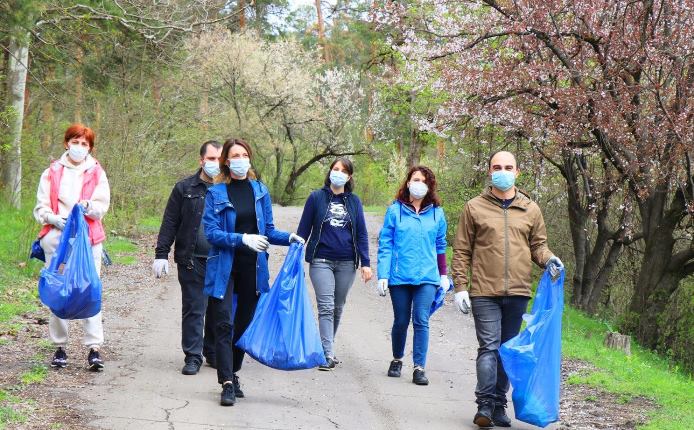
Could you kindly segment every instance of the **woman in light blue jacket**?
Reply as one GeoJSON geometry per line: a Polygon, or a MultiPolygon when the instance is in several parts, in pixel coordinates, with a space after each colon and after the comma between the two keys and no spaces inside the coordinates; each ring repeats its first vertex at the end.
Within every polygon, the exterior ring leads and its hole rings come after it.
{"type": "Polygon", "coordinates": [[[429,385],[424,371],[428,346],[430,308],[438,287],[448,291],[449,282],[446,272],[446,236],[447,224],[436,189],[435,175],[428,167],[414,166],[409,171],[396,197],[396,201],[390,205],[385,215],[383,228],[380,232],[377,269],[379,294],[384,297],[389,289],[395,317],[391,333],[393,357],[387,375],[395,378],[401,376],[402,362],[409,323],[411,316],[414,330],[413,347],[413,359],[414,363],[413,382],[418,385],[429,385]]]}

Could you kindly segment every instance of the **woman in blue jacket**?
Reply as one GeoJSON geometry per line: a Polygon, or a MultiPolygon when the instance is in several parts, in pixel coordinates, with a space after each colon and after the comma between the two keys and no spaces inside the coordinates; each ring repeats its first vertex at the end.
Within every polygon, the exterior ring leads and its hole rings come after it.
{"type": "Polygon", "coordinates": [[[409,171],[396,197],[396,201],[389,206],[385,215],[383,228],[380,232],[377,269],[379,294],[384,297],[389,289],[395,318],[391,332],[393,357],[387,375],[396,378],[401,375],[402,361],[409,324],[411,316],[414,330],[413,347],[413,359],[414,363],[413,382],[418,385],[429,385],[424,371],[428,346],[430,308],[438,287],[448,291],[449,282],[446,272],[446,236],[447,224],[436,189],[435,175],[428,167],[414,166],[409,171]]]}
{"type": "Polygon", "coordinates": [[[315,291],[319,318],[319,329],[327,364],[319,366],[319,370],[332,370],[337,362],[333,348],[334,339],[346,301],[347,295],[353,283],[357,269],[361,263],[361,277],[366,282],[372,278],[368,248],[368,237],[361,200],[353,192],[353,163],[345,158],[338,158],[331,164],[322,188],[311,193],[305,204],[298,229],[299,236],[308,240],[305,258],[310,265],[309,274],[315,291]]]}
{"type": "Polygon", "coordinates": [[[211,246],[208,256],[204,292],[210,299],[208,305],[211,309],[208,313],[214,317],[216,359],[218,382],[222,384],[221,405],[226,406],[234,405],[236,397],[244,397],[236,374],[241,368],[245,352],[235,346],[252,319],[260,294],[269,290],[268,249],[270,244],[289,246],[290,242],[305,242],[298,235],[276,230],[273,223],[272,204],[267,187],[256,179],[251,167],[251,149],[245,141],[238,139],[228,139],[224,144],[220,158],[221,182],[208,188],[203,219],[205,234],[211,246]]]}

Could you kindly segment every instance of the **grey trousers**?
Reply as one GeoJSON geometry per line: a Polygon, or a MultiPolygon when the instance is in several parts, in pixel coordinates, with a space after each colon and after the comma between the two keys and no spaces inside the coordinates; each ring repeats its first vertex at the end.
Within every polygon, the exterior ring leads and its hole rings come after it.
{"type": "Polygon", "coordinates": [[[321,341],[326,357],[334,357],[333,345],[334,337],[337,331],[348,293],[354,282],[356,271],[353,261],[334,261],[323,259],[313,259],[310,265],[309,274],[316,295],[321,341]]]}

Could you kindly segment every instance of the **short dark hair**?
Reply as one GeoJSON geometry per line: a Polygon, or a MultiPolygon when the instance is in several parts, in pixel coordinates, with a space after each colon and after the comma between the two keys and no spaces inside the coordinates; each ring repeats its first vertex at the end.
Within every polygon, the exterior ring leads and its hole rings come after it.
{"type": "Polygon", "coordinates": [[[425,182],[428,187],[428,192],[422,202],[422,209],[432,203],[435,206],[441,206],[441,201],[436,189],[437,183],[433,171],[426,166],[418,165],[410,168],[401,186],[396,195],[396,199],[406,203],[410,203],[410,193],[407,185],[414,173],[419,171],[425,178],[425,182]]]}
{"type": "Polygon", "coordinates": [[[219,142],[215,140],[209,140],[202,144],[200,148],[200,157],[203,158],[207,152],[208,146],[212,146],[216,149],[218,149],[222,148],[222,144],[219,142]]]}
{"type": "Polygon", "coordinates": [[[337,158],[331,163],[326,175],[324,182],[324,185],[329,187],[331,183],[330,178],[330,174],[334,166],[339,162],[344,166],[350,176],[349,181],[345,185],[345,192],[352,192],[354,186],[354,182],[352,177],[354,169],[353,164],[349,159],[342,157],[337,158]]]}
{"type": "Polygon", "coordinates": [[[488,169],[491,169],[491,162],[492,160],[498,153],[503,152],[507,152],[511,154],[516,162],[516,168],[519,169],[519,163],[516,156],[512,152],[505,150],[497,150],[491,154],[488,160],[488,169]]]}

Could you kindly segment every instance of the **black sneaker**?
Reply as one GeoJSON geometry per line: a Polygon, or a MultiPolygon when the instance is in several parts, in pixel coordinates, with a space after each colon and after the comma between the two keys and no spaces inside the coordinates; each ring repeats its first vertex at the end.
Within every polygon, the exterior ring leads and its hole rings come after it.
{"type": "Polygon", "coordinates": [[[90,349],[88,356],[88,360],[89,370],[94,371],[99,371],[104,368],[104,363],[100,356],[99,351],[94,349],[90,349]]]}
{"type": "Polygon", "coordinates": [[[395,359],[390,362],[389,368],[387,373],[389,377],[401,377],[402,361],[400,360],[395,360],[395,359]]]}
{"type": "Polygon", "coordinates": [[[67,367],[67,356],[63,348],[62,347],[58,347],[54,354],[51,364],[51,367],[56,368],[63,368],[67,367]]]}
{"type": "Polygon", "coordinates": [[[185,364],[181,371],[182,375],[194,375],[198,373],[200,369],[202,362],[200,358],[196,356],[186,357],[185,364]]]}
{"type": "Polygon", "coordinates": [[[323,365],[319,365],[318,370],[323,371],[332,371],[335,367],[336,363],[332,357],[326,357],[326,360],[327,364],[323,365]]]}
{"type": "Polygon", "coordinates": [[[244,398],[245,396],[242,390],[241,389],[239,380],[238,376],[234,373],[232,376],[232,382],[234,387],[235,395],[238,398],[244,398]]]}
{"type": "Polygon", "coordinates": [[[492,419],[495,426],[502,427],[511,427],[511,420],[507,415],[505,410],[505,406],[501,405],[495,405],[494,411],[492,415],[492,419]]]}
{"type": "Polygon", "coordinates": [[[429,381],[425,375],[425,373],[424,369],[418,366],[414,369],[412,382],[417,385],[428,385],[429,381]]]}
{"type": "Polygon", "coordinates": [[[227,382],[222,385],[222,391],[220,401],[221,406],[233,406],[235,402],[236,398],[235,394],[234,385],[232,382],[227,382]]]}
{"type": "Polygon", "coordinates": [[[481,401],[478,406],[478,410],[476,414],[473,419],[473,423],[477,425],[481,428],[490,428],[494,427],[494,423],[492,417],[494,409],[494,404],[490,401],[481,401]]]}

